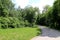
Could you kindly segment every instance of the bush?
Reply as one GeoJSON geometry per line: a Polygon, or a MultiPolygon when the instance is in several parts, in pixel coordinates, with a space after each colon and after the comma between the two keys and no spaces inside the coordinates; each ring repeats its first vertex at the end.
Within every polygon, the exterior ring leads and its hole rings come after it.
{"type": "Polygon", "coordinates": [[[10,17],[6,18],[7,17],[0,17],[0,28],[16,28],[20,27],[20,22],[17,18],[13,17],[14,18],[10,17]]]}
{"type": "Polygon", "coordinates": [[[8,24],[9,20],[6,18],[1,17],[0,20],[0,28],[8,28],[8,24]]]}
{"type": "Polygon", "coordinates": [[[20,21],[18,18],[14,17],[0,17],[0,28],[5,28],[3,29],[10,28],[14,28],[27,27],[36,27],[34,26],[35,24],[34,23],[30,23],[26,20],[24,21],[20,21]]]}
{"type": "Polygon", "coordinates": [[[30,25],[28,21],[26,19],[24,24],[26,28],[28,26],[30,25]]]}

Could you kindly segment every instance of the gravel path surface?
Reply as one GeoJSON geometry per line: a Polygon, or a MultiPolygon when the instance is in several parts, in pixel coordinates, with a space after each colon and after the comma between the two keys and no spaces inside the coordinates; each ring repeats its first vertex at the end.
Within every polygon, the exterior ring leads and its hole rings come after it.
{"type": "Polygon", "coordinates": [[[39,26],[42,31],[42,34],[39,36],[33,38],[30,40],[60,40],[60,31],[59,31],[52,29],[48,28],[44,26],[39,26]]]}

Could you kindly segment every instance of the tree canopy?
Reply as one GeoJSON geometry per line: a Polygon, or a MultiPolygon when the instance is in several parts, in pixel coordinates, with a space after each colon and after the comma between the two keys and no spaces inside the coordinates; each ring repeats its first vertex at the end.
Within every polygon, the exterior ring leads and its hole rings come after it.
{"type": "Polygon", "coordinates": [[[15,8],[13,7],[15,6],[13,2],[10,0],[0,0],[0,27],[4,28],[8,28],[12,27],[10,28],[21,27],[26,27],[27,26],[32,27],[36,24],[49,26],[49,27],[57,29],[60,29],[59,25],[60,27],[60,0],[56,0],[53,5],[52,7],[48,5],[45,6],[43,12],[42,10],[42,14],[40,14],[40,12],[39,8],[30,6],[26,6],[23,10],[21,7],[15,8]]]}

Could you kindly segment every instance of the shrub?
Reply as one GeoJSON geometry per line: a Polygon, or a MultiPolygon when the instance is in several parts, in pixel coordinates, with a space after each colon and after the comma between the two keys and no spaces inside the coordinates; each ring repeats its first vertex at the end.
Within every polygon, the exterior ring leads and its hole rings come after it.
{"type": "Polygon", "coordinates": [[[30,25],[28,21],[26,19],[24,24],[26,28],[28,26],[30,25]]]}
{"type": "Polygon", "coordinates": [[[0,17],[0,28],[15,28],[20,27],[20,22],[17,18],[13,17],[14,18],[10,17],[6,18],[7,17],[0,17]]]}
{"type": "Polygon", "coordinates": [[[9,20],[6,18],[1,17],[0,20],[0,28],[8,28],[8,24],[9,20]]]}
{"type": "Polygon", "coordinates": [[[14,17],[0,17],[0,28],[5,28],[3,29],[8,28],[14,28],[27,27],[36,27],[34,25],[36,24],[33,23],[29,23],[27,20],[23,21],[21,19],[21,22],[18,18],[14,17]]]}

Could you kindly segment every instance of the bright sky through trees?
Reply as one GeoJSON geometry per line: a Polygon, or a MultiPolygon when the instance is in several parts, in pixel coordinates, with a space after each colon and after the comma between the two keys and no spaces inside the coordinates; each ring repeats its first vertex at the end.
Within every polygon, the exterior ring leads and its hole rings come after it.
{"type": "Polygon", "coordinates": [[[48,5],[52,6],[54,2],[54,0],[13,0],[13,2],[17,5],[15,7],[21,6],[19,7],[24,8],[29,5],[34,6],[32,7],[37,7],[42,11],[44,6],[47,5],[48,5]]]}

